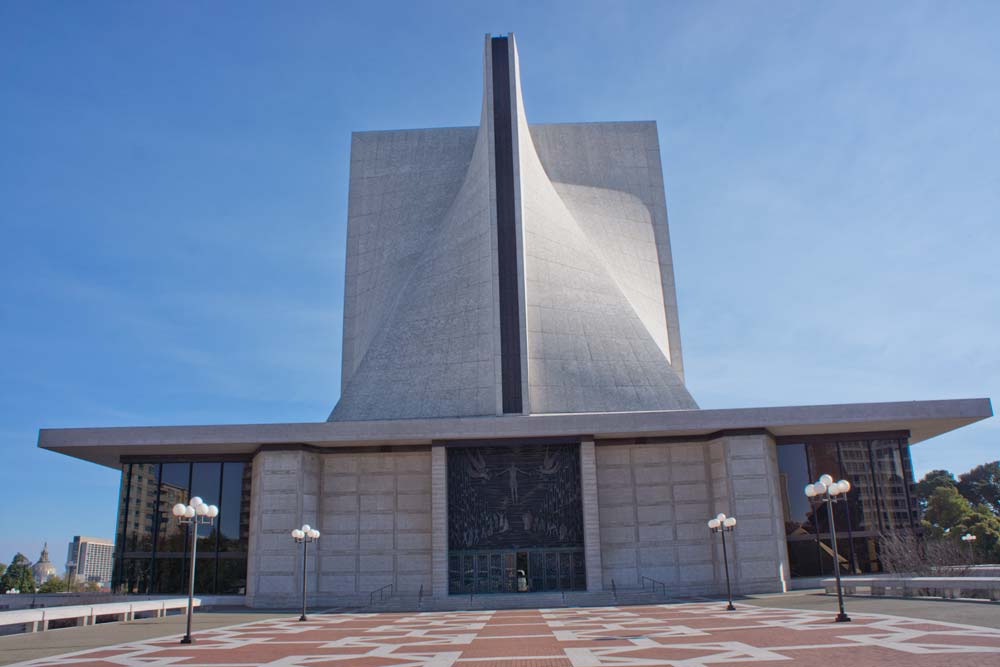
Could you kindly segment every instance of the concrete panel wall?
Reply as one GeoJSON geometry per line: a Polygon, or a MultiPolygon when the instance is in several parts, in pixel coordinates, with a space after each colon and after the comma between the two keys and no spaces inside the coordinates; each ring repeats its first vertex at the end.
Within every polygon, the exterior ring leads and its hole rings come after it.
{"type": "Polygon", "coordinates": [[[332,453],[323,455],[320,530],[324,532],[319,551],[319,590],[322,597],[367,594],[387,584],[393,584],[398,592],[417,593],[423,585],[426,594],[431,591],[431,451],[412,452],[332,453]]]}
{"type": "Polygon", "coordinates": [[[304,451],[261,452],[255,457],[251,509],[250,555],[247,602],[251,606],[295,606],[301,598],[302,546],[293,542],[289,532],[307,522],[323,533],[318,544],[310,544],[306,573],[310,600],[324,602],[360,598],[390,582],[402,593],[431,592],[431,452],[423,451],[320,453],[304,451]]]}
{"type": "Polygon", "coordinates": [[[604,588],[610,587],[613,578],[618,588],[637,586],[642,575],[664,582],[672,594],[718,594],[726,590],[720,539],[709,531],[705,522],[720,511],[738,517],[737,532],[727,536],[735,592],[781,591],[780,572],[787,571],[780,503],[777,494],[777,468],[773,442],[765,436],[724,437],[710,442],[596,446],[602,572],[604,588]]]}

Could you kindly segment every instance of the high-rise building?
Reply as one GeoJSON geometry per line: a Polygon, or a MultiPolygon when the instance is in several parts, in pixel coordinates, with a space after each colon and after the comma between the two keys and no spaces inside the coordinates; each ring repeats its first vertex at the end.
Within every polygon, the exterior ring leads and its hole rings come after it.
{"type": "Polygon", "coordinates": [[[290,529],[309,522],[324,533],[306,576],[318,602],[332,604],[359,598],[390,583],[397,592],[438,596],[518,591],[518,570],[531,591],[622,589],[653,578],[675,596],[724,592],[723,556],[705,522],[721,511],[738,518],[730,560],[736,592],[781,591],[791,576],[878,571],[877,535],[917,526],[909,446],[993,415],[989,398],[701,410],[687,389],[657,126],[653,121],[530,125],[522,95],[519,57],[512,35],[484,39],[481,115],[476,126],[355,133],[351,143],[341,395],[327,420],[310,423],[41,430],[39,446],[122,470],[114,586],[131,592],[179,593],[185,587],[189,536],[170,515],[170,505],[197,495],[221,508],[216,526],[201,533],[196,590],[243,595],[249,606],[295,605],[303,572],[290,529]],[[838,511],[839,560],[834,564],[825,515],[811,507],[802,488],[826,472],[855,486],[838,511]]]}
{"type": "Polygon", "coordinates": [[[112,576],[114,557],[114,542],[106,539],[81,536],[75,536],[69,545],[66,565],[67,577],[73,583],[96,582],[103,585],[110,583],[112,576]]]}

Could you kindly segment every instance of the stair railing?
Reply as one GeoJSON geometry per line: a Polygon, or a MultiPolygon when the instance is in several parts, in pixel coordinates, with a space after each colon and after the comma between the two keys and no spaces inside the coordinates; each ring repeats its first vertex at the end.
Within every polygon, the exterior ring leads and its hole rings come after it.
{"type": "Polygon", "coordinates": [[[375,603],[376,594],[378,597],[378,601],[380,602],[384,601],[387,597],[392,597],[393,593],[393,584],[390,583],[370,593],[370,598],[369,607],[375,603]]]}
{"type": "Polygon", "coordinates": [[[667,598],[666,584],[663,582],[641,574],[640,579],[641,587],[645,590],[648,582],[654,593],[655,593],[658,587],[662,590],[663,596],[667,598]]]}

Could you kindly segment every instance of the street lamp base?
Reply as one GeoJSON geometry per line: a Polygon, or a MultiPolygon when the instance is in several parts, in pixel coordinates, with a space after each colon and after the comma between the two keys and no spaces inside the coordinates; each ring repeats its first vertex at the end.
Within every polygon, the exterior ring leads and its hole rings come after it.
{"type": "Polygon", "coordinates": [[[300,616],[299,621],[302,622],[307,621],[307,618],[304,614],[300,616]]]}
{"type": "Polygon", "coordinates": [[[842,613],[839,613],[835,620],[837,622],[851,622],[851,618],[845,613],[841,612],[842,613]]]}
{"type": "Polygon", "coordinates": [[[735,611],[736,609],[732,603],[730,602],[727,606],[727,611],[735,611]]]}
{"type": "Polygon", "coordinates": [[[180,642],[182,644],[192,644],[193,640],[191,636],[187,635],[181,639],[180,642]]]}

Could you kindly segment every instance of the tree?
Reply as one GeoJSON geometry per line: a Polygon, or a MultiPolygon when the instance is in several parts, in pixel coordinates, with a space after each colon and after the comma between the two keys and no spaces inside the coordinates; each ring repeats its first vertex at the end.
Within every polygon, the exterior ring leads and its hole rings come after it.
{"type": "Polygon", "coordinates": [[[959,476],[957,486],[960,492],[965,497],[974,505],[982,504],[988,507],[993,514],[1000,515],[1000,461],[993,461],[978,466],[959,476]]]}
{"type": "Polygon", "coordinates": [[[4,563],[0,563],[0,578],[3,575],[7,567],[8,566],[4,563]]]}
{"type": "Polygon", "coordinates": [[[928,499],[924,517],[926,521],[946,534],[973,514],[972,505],[958,491],[956,487],[948,485],[943,485],[935,489],[928,499]]]}
{"type": "Polygon", "coordinates": [[[31,564],[27,557],[18,552],[0,579],[0,587],[5,592],[11,590],[16,589],[23,593],[33,593],[35,590],[35,581],[31,568],[31,564]]]}
{"type": "Polygon", "coordinates": [[[52,576],[39,587],[37,592],[42,593],[59,593],[66,592],[66,581],[57,576],[52,576]]]}
{"type": "Polygon", "coordinates": [[[995,515],[989,507],[984,504],[980,504],[973,508],[971,513],[964,518],[950,533],[950,537],[955,540],[960,540],[962,535],[968,533],[976,536],[976,540],[973,544],[974,551],[978,553],[977,561],[991,563],[1000,562],[1000,518],[995,515]]]}
{"type": "Polygon", "coordinates": [[[943,486],[949,486],[956,487],[957,483],[953,474],[946,470],[931,470],[915,485],[917,501],[922,509],[926,509],[929,499],[935,490],[943,486]]]}

